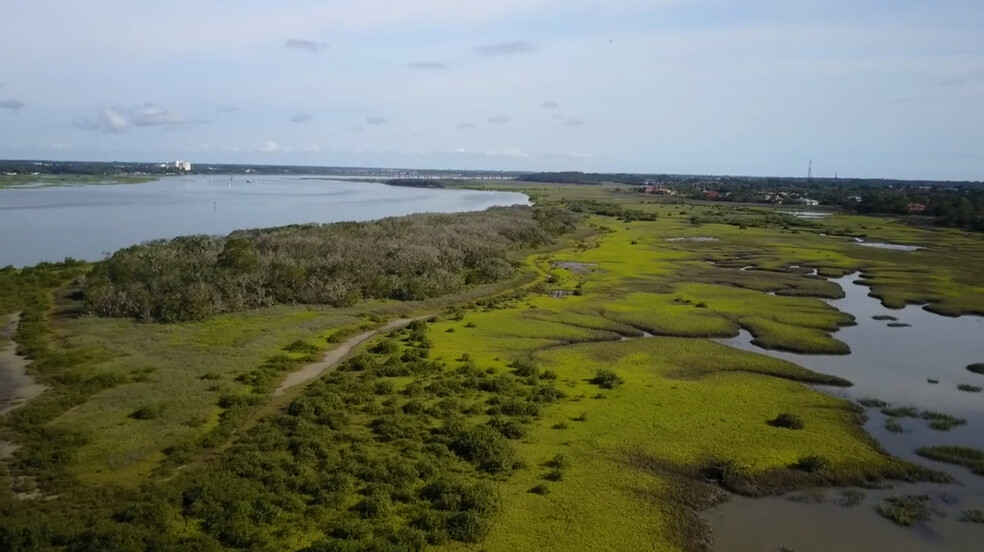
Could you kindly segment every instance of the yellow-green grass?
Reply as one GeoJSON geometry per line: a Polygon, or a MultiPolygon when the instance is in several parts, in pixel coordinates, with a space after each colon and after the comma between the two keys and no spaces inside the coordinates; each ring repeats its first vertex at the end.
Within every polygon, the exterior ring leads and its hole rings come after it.
{"type": "MultiPolygon", "coordinates": [[[[829,460],[831,479],[860,480],[881,473],[904,473],[902,465],[879,452],[859,428],[858,414],[848,402],[819,393],[790,380],[822,379],[807,370],[776,359],[732,349],[706,340],[656,337],[617,342],[580,344],[541,351],[534,356],[540,367],[555,372],[569,399],[548,409],[517,449],[529,466],[500,485],[503,507],[498,521],[482,545],[485,550],[531,550],[546,549],[609,550],[639,549],[682,550],[688,545],[682,539],[697,523],[674,495],[679,483],[673,474],[633,469],[631,459],[640,455],[694,471],[712,459],[732,460],[754,478],[784,471],[805,456],[820,455],[829,460]],[[612,391],[602,391],[588,381],[602,368],[614,369],[626,382],[612,391]],[[560,452],[571,461],[560,482],[545,482],[544,475],[551,470],[542,464],[560,452]],[[782,412],[794,412],[805,421],[802,432],[774,428],[766,423],[782,412]],[[550,489],[545,497],[528,491],[539,483],[550,489]]],[[[433,353],[447,357],[458,355],[463,344],[440,331],[443,321],[432,328],[433,353]]],[[[493,338],[475,333],[470,341],[472,359],[479,358],[479,366],[499,349],[493,338]]],[[[484,315],[475,315],[480,326],[484,315]]]]}

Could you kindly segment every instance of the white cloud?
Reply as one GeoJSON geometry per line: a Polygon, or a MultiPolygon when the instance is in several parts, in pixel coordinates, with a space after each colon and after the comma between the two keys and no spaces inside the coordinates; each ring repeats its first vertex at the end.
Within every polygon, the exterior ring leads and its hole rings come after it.
{"type": "Polygon", "coordinates": [[[387,122],[387,119],[382,117],[376,116],[367,116],[365,119],[366,123],[370,125],[376,126],[384,124],[387,122]]]}
{"type": "Polygon", "coordinates": [[[554,110],[558,109],[560,104],[555,101],[549,100],[545,100],[542,105],[542,109],[554,110]]]}
{"type": "Polygon", "coordinates": [[[511,122],[511,117],[505,114],[501,113],[497,113],[492,115],[488,118],[488,122],[494,124],[507,124],[511,122]]]}
{"type": "Polygon", "coordinates": [[[313,115],[309,113],[298,113],[290,117],[290,122],[299,123],[304,123],[313,120],[313,115]]]}
{"type": "Polygon", "coordinates": [[[196,122],[188,119],[183,115],[175,111],[167,109],[153,103],[148,103],[143,105],[129,108],[111,107],[98,109],[95,117],[77,117],[74,122],[75,127],[84,130],[100,131],[110,133],[122,133],[134,127],[167,127],[172,128],[196,122]]]}
{"type": "Polygon", "coordinates": [[[274,153],[287,151],[276,142],[272,141],[267,141],[255,148],[257,152],[266,153],[274,153]]]}
{"type": "Polygon", "coordinates": [[[562,124],[568,126],[579,126],[584,124],[584,120],[579,118],[573,117],[569,117],[564,120],[562,124]]]}

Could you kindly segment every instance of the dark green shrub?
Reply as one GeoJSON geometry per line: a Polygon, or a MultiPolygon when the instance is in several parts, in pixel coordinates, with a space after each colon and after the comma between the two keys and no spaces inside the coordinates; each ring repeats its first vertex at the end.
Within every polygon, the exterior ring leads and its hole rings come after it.
{"type": "Polygon", "coordinates": [[[528,492],[535,494],[544,495],[549,494],[550,490],[548,486],[542,483],[540,483],[531,488],[528,492]]]}
{"type": "Polygon", "coordinates": [[[158,418],[163,415],[163,405],[145,405],[140,407],[129,415],[130,418],[137,420],[149,420],[158,418]]]}
{"type": "Polygon", "coordinates": [[[799,459],[798,461],[791,466],[795,469],[809,473],[817,473],[824,470],[828,465],[829,463],[827,459],[818,455],[809,455],[799,459]]]}
{"type": "Polygon", "coordinates": [[[483,427],[479,426],[457,431],[448,447],[457,455],[475,464],[479,469],[491,473],[498,473],[511,470],[514,459],[513,451],[501,433],[487,426],[483,427]]]}
{"type": "Polygon", "coordinates": [[[966,369],[972,373],[984,375],[984,363],[975,363],[967,366],[966,369]]]}
{"type": "Polygon", "coordinates": [[[564,469],[569,467],[570,463],[568,459],[565,455],[561,454],[557,454],[545,463],[546,466],[558,469],[564,469]]]}
{"type": "Polygon", "coordinates": [[[624,380],[613,371],[609,369],[599,369],[594,377],[590,381],[594,384],[604,389],[613,389],[624,383],[624,380]]]}
{"type": "Polygon", "coordinates": [[[804,426],[802,419],[797,415],[789,413],[781,413],[775,418],[767,422],[770,426],[787,429],[796,430],[801,430],[804,426]]]}
{"type": "Polygon", "coordinates": [[[543,476],[546,480],[554,482],[562,481],[563,477],[563,471],[559,469],[553,469],[547,473],[543,476]]]}

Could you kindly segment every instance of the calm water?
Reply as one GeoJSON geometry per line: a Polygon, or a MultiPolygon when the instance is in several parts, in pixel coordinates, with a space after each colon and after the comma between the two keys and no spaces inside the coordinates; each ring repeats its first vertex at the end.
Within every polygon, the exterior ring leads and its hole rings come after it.
{"type": "Polygon", "coordinates": [[[763,350],[751,344],[751,337],[747,332],[723,343],[791,361],[812,370],[844,377],[856,385],[847,389],[822,389],[853,400],[870,396],[898,405],[908,405],[965,417],[969,424],[946,432],[930,430],[924,421],[901,419],[906,431],[898,435],[884,429],[885,416],[869,408],[866,428],[891,454],[950,473],[960,482],[956,485],[902,485],[890,490],[869,492],[863,504],[850,509],[831,503],[795,503],[785,498],[749,499],[737,497],[705,515],[713,528],[718,552],[756,552],[774,550],[782,544],[800,552],[819,551],[868,552],[872,550],[921,551],[961,551],[984,550],[984,527],[957,521],[963,508],[984,508],[984,479],[963,468],[932,462],[914,455],[919,446],[944,444],[965,445],[984,449],[984,394],[961,392],[956,387],[962,383],[984,384],[984,377],[967,372],[965,365],[984,361],[984,318],[971,316],[953,318],[939,316],[912,305],[900,310],[887,309],[868,294],[868,288],[854,283],[855,275],[836,280],[845,291],[846,297],[828,303],[856,317],[859,325],[841,329],[834,336],[848,344],[853,352],[845,356],[805,355],[763,350]],[[927,494],[939,497],[936,506],[945,517],[917,529],[898,528],[874,512],[881,498],[906,494],[927,494]],[[874,315],[891,315],[911,327],[893,328],[885,321],[873,320],[874,315]],[[928,384],[927,379],[939,379],[939,384],[928,384]]]}
{"type": "Polygon", "coordinates": [[[229,177],[179,176],[137,185],[100,185],[67,187],[0,189],[0,265],[28,266],[44,261],[59,261],[70,256],[78,259],[99,260],[107,253],[148,240],[194,234],[224,235],[238,229],[269,227],[301,223],[323,223],[343,221],[360,221],[425,212],[454,212],[483,210],[489,207],[529,203],[526,195],[514,193],[396,187],[381,184],[295,177],[249,177],[237,176],[231,183],[229,177]]]}

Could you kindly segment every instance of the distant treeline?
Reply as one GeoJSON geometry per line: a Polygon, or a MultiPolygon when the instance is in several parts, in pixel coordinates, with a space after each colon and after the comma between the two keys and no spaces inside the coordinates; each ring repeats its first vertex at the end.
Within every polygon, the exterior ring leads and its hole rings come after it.
{"type": "Polygon", "coordinates": [[[856,211],[865,214],[920,215],[934,217],[935,225],[959,228],[979,232],[984,231],[984,190],[976,189],[957,191],[933,190],[924,191],[888,190],[871,192],[862,196],[862,201],[857,204],[856,211]]]}
{"type": "Polygon", "coordinates": [[[884,179],[775,177],[688,175],[658,174],[557,172],[542,172],[518,176],[517,181],[574,184],[618,184],[630,186],[640,186],[648,184],[661,185],[683,192],[695,190],[728,190],[739,196],[747,193],[752,196],[763,190],[783,191],[804,190],[821,191],[825,190],[856,191],[874,188],[917,189],[923,187],[959,189],[981,187],[982,182],[926,181],[884,179]]]}
{"type": "Polygon", "coordinates": [[[490,209],[484,212],[448,215],[418,215],[361,223],[339,223],[327,225],[298,225],[278,228],[235,232],[227,237],[195,236],[156,241],[121,250],[95,267],[84,283],[85,306],[96,315],[167,322],[204,319],[215,314],[283,304],[351,305],[366,299],[418,300],[452,293],[471,285],[496,282],[510,277],[514,272],[509,253],[520,249],[541,247],[576,226],[578,215],[558,208],[507,207],[490,209]]]}
{"type": "Polygon", "coordinates": [[[598,185],[608,183],[614,183],[630,185],[642,185],[646,183],[646,179],[643,175],[625,174],[590,173],[576,172],[544,172],[524,175],[516,179],[519,181],[528,182],[558,183],[569,184],[598,185]]]}
{"type": "Polygon", "coordinates": [[[436,179],[391,179],[384,182],[389,185],[407,187],[430,188],[447,188],[447,181],[436,179]]]}

